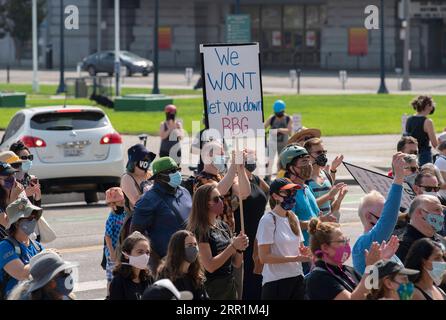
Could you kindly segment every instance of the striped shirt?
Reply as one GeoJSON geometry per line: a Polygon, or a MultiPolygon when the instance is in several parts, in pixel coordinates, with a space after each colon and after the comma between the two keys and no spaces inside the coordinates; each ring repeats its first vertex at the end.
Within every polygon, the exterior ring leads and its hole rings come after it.
{"type": "MultiPolygon", "coordinates": [[[[316,199],[317,199],[323,196],[329,192],[332,186],[329,179],[326,174],[325,171],[321,170],[320,176],[323,180],[323,184],[319,184],[314,180],[312,179],[307,181],[307,185],[309,186],[313,193],[316,199]]],[[[328,201],[319,206],[319,208],[323,213],[324,214],[328,214],[331,210],[331,203],[332,202],[328,201]]]]}

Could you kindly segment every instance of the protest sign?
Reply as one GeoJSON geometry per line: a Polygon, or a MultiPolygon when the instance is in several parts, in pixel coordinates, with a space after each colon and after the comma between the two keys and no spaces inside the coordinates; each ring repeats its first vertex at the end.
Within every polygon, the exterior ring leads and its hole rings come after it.
{"type": "Polygon", "coordinates": [[[204,80],[203,92],[206,121],[209,129],[214,129],[218,131],[222,138],[245,137],[255,137],[259,135],[258,130],[263,131],[263,101],[260,66],[259,61],[259,43],[250,43],[248,44],[231,44],[201,45],[200,50],[202,57],[202,76],[204,80]]]}
{"type": "MultiPolygon", "coordinates": [[[[373,190],[380,192],[386,198],[388,193],[393,182],[393,178],[386,176],[386,175],[363,168],[344,162],[343,163],[344,165],[353,177],[358,183],[360,185],[364,192],[368,193],[373,190]]],[[[401,207],[407,209],[412,201],[416,195],[409,183],[403,183],[403,193],[401,201],[401,207]]]]}

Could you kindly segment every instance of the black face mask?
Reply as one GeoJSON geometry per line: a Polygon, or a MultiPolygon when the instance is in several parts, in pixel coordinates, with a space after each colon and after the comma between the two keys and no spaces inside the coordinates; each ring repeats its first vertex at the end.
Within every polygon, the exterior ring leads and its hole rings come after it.
{"type": "Polygon", "coordinates": [[[115,210],[113,210],[114,213],[118,215],[123,214],[124,212],[124,207],[118,206],[117,206],[115,210]]]}
{"type": "Polygon", "coordinates": [[[248,171],[252,173],[252,172],[256,170],[256,163],[245,163],[245,167],[248,171]]]}
{"type": "Polygon", "coordinates": [[[174,120],[175,118],[175,114],[173,113],[167,113],[166,116],[166,120],[174,120]]]}
{"type": "Polygon", "coordinates": [[[140,169],[147,172],[149,168],[150,164],[150,162],[146,160],[142,160],[138,162],[137,162],[136,166],[140,169]]]}
{"type": "Polygon", "coordinates": [[[315,162],[318,166],[323,167],[327,164],[328,160],[325,154],[320,154],[319,156],[315,158],[315,162]]]}
{"type": "Polygon", "coordinates": [[[274,114],[278,117],[283,117],[284,115],[284,111],[280,112],[277,112],[274,114]]]}

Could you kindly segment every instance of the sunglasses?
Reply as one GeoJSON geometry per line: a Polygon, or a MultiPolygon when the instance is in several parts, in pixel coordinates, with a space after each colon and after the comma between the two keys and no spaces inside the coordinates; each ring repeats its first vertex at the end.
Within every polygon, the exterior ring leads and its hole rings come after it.
{"type": "Polygon", "coordinates": [[[172,169],[167,171],[163,171],[162,173],[168,175],[172,173],[177,173],[175,172],[181,171],[180,168],[176,168],[178,169],[172,169]]]}
{"type": "Polygon", "coordinates": [[[403,169],[408,170],[410,170],[412,173],[416,173],[419,169],[418,167],[406,167],[403,169]]]}
{"type": "Polygon", "coordinates": [[[437,192],[441,189],[440,188],[439,186],[431,187],[433,186],[422,186],[420,185],[419,187],[423,188],[427,191],[425,192],[437,192]]]}
{"type": "Polygon", "coordinates": [[[221,196],[216,196],[210,199],[210,201],[211,201],[216,204],[220,202],[218,201],[223,201],[224,199],[224,197],[220,195],[221,196]]]}
{"type": "Polygon", "coordinates": [[[20,159],[23,160],[28,160],[33,161],[33,155],[29,155],[27,156],[21,156],[20,159]]]}
{"type": "Polygon", "coordinates": [[[342,243],[344,245],[348,244],[349,242],[350,244],[350,238],[345,238],[347,239],[340,240],[330,241],[330,243],[342,243]]]}

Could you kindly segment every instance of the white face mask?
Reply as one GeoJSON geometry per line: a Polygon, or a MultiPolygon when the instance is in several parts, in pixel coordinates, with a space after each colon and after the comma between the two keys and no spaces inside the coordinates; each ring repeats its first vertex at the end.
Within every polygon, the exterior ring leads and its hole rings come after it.
{"type": "Polygon", "coordinates": [[[426,270],[434,282],[435,285],[438,286],[442,283],[444,273],[446,272],[446,262],[437,261],[433,261],[432,264],[432,270],[426,270]]]}
{"type": "Polygon", "coordinates": [[[129,262],[127,263],[123,263],[121,264],[128,265],[129,265],[142,270],[148,269],[148,265],[150,257],[151,256],[147,254],[143,254],[139,256],[131,256],[123,252],[122,254],[127,258],[129,259],[129,262]]]}

